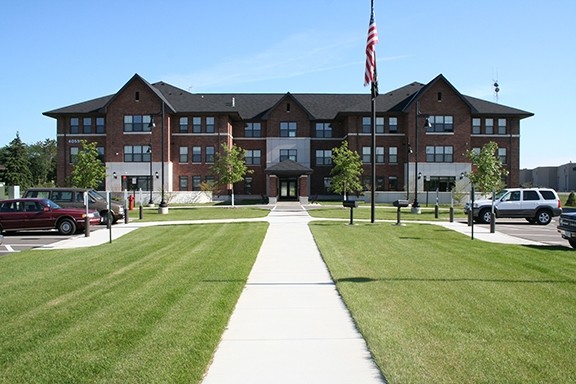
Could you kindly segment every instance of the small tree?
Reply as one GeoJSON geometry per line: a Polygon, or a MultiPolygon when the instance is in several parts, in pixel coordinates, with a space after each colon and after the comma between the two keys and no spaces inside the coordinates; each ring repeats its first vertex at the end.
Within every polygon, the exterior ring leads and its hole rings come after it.
{"type": "Polygon", "coordinates": [[[253,173],[253,170],[247,168],[245,160],[245,150],[233,144],[230,148],[224,142],[221,146],[221,151],[216,154],[215,162],[211,170],[217,175],[219,186],[224,187],[231,186],[231,205],[235,207],[234,194],[234,184],[244,179],[247,174],[253,173]]]}
{"type": "Polygon", "coordinates": [[[576,197],[574,192],[572,190],[569,195],[568,197],[565,205],[568,206],[576,206],[576,197]]]}
{"type": "Polygon", "coordinates": [[[501,177],[508,175],[508,171],[504,169],[502,164],[497,155],[498,145],[494,142],[489,142],[483,146],[479,152],[469,150],[466,154],[474,166],[473,171],[467,175],[469,178],[471,183],[481,192],[486,193],[501,189],[504,185],[501,177]]]}
{"type": "Polygon", "coordinates": [[[95,142],[89,143],[85,140],[81,140],[82,149],[79,152],[75,161],[72,173],[72,184],[74,187],[85,188],[96,188],[104,179],[106,175],[106,167],[100,159],[95,142]]]}
{"type": "Polygon", "coordinates": [[[43,186],[54,185],[56,177],[56,160],[57,156],[56,143],[55,139],[46,139],[43,141],[39,141],[34,144],[28,146],[30,160],[33,185],[43,186]]]}
{"type": "Polygon", "coordinates": [[[363,172],[361,159],[358,153],[349,149],[347,141],[343,141],[340,147],[333,148],[333,153],[332,157],[333,167],[331,171],[332,179],[332,183],[330,190],[336,193],[342,194],[345,200],[347,191],[355,192],[359,192],[363,189],[360,178],[363,172]]]}
{"type": "Polygon", "coordinates": [[[21,140],[18,132],[15,138],[10,142],[8,146],[4,147],[2,153],[2,157],[0,161],[5,166],[5,170],[3,173],[3,180],[6,185],[19,186],[25,189],[32,185],[32,175],[30,169],[30,164],[28,148],[21,140]]]}

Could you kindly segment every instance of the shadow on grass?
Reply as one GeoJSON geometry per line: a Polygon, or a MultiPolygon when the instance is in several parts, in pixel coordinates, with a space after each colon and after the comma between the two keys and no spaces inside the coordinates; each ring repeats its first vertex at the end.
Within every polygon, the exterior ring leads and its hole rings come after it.
{"type": "Polygon", "coordinates": [[[350,277],[344,278],[336,279],[336,283],[360,283],[383,282],[478,282],[501,283],[506,283],[551,284],[576,284],[576,280],[567,279],[561,280],[548,279],[542,280],[533,279],[535,280],[521,279],[492,279],[470,278],[413,278],[409,277],[389,278],[350,277]]]}
{"type": "MultiPolygon", "coordinates": [[[[525,247],[533,249],[540,251],[563,251],[574,252],[575,250],[569,246],[567,242],[566,246],[558,245],[522,245],[525,247]]],[[[576,251],[575,254],[576,256],[576,251]]]]}

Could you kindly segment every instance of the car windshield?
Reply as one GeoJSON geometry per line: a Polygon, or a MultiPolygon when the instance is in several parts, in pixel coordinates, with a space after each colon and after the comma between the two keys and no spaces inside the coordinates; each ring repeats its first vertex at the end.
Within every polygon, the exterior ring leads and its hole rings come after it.
{"type": "Polygon", "coordinates": [[[99,201],[106,200],[104,197],[94,190],[93,190],[88,191],[88,192],[91,198],[95,200],[95,201],[99,201]]]}
{"type": "Polygon", "coordinates": [[[61,206],[60,206],[51,200],[47,199],[43,199],[42,201],[44,205],[45,205],[51,208],[52,209],[61,209],[61,206]]]}
{"type": "Polygon", "coordinates": [[[509,191],[505,189],[499,192],[495,195],[495,199],[497,200],[501,198],[503,196],[509,191]]]}

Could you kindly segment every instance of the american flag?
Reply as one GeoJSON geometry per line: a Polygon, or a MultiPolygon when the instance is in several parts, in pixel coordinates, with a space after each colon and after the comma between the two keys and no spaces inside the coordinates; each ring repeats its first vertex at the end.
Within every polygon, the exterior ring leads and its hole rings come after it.
{"type": "Polygon", "coordinates": [[[378,34],[375,21],[374,15],[374,11],[373,0],[372,1],[370,22],[368,32],[366,48],[366,64],[365,71],[364,86],[366,86],[371,82],[373,86],[377,86],[376,63],[376,57],[375,46],[378,42],[378,34]]]}

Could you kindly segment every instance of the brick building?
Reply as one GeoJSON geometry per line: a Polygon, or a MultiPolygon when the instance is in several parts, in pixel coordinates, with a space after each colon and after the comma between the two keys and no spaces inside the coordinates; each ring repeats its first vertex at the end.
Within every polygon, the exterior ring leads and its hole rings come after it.
{"type": "MultiPolygon", "coordinates": [[[[150,84],[136,73],[117,93],[43,113],[57,120],[58,184],[65,185],[71,173],[75,155],[80,149],[80,140],[95,141],[107,168],[107,178],[102,188],[113,191],[127,189],[158,190],[163,178],[165,191],[200,191],[201,183],[215,179],[210,168],[222,144],[229,145],[233,143],[246,150],[246,163],[254,172],[235,186],[235,193],[241,195],[267,195],[274,199],[299,199],[304,202],[311,196],[329,195],[332,149],[347,140],[351,149],[359,153],[364,163],[364,183],[368,189],[371,183],[371,98],[369,94],[197,94],[188,92],[163,82],[150,84]]],[[[443,76],[439,75],[427,84],[413,83],[392,91],[380,94],[376,101],[376,191],[414,191],[414,183],[418,182],[418,190],[449,190],[461,173],[471,169],[465,154],[466,150],[478,148],[492,140],[499,145],[499,157],[509,172],[506,182],[509,186],[519,186],[519,157],[520,119],[531,117],[532,113],[463,95],[443,76]],[[414,174],[418,161],[418,177],[414,174]],[[425,126],[426,118],[432,124],[425,126]]]]}

